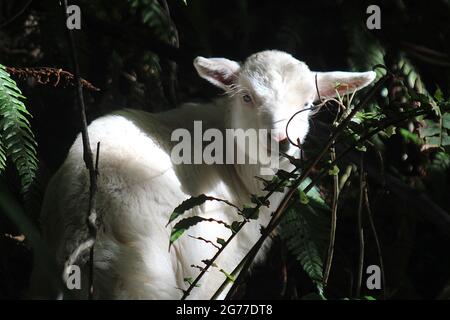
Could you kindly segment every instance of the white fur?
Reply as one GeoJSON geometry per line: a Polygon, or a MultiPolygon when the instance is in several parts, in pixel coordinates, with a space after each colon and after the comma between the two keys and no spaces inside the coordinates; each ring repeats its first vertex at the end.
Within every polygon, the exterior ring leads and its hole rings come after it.
{"type": "MultiPolygon", "coordinates": [[[[97,212],[102,222],[95,247],[95,294],[97,298],[142,299],[179,299],[183,293],[178,289],[188,287],[183,279],[189,277],[195,278],[200,271],[190,265],[203,265],[201,261],[212,257],[216,250],[213,246],[187,236],[202,237],[214,241],[218,238],[229,238],[231,231],[218,224],[205,222],[191,228],[168,250],[171,226],[165,227],[170,214],[176,206],[189,197],[204,194],[228,200],[241,207],[250,203],[250,193],[262,195],[262,185],[253,177],[259,174],[259,165],[172,165],[169,153],[176,142],[169,141],[172,131],[178,128],[193,129],[193,120],[203,120],[203,129],[216,128],[222,131],[227,128],[277,129],[274,140],[284,140],[284,129],[289,118],[297,111],[310,105],[317,98],[314,75],[304,63],[283,52],[265,51],[253,55],[242,65],[226,59],[213,59],[197,58],[194,63],[199,75],[227,91],[227,96],[208,104],[187,104],[173,111],[155,114],[128,109],[94,120],[89,127],[91,146],[95,152],[97,141],[101,142],[97,200],[97,212]],[[243,102],[243,95],[250,95],[251,101],[243,102]]],[[[87,211],[89,181],[82,155],[82,141],[78,136],[64,163],[51,181],[47,190],[42,212],[43,234],[60,268],[67,257],[86,235],[85,219],[87,211]]],[[[248,223],[217,261],[218,268],[213,267],[202,279],[199,287],[193,289],[190,299],[209,299],[225,278],[219,268],[231,272],[260,236],[260,226],[267,224],[271,211],[275,210],[283,195],[275,194],[271,199],[270,209],[262,210],[259,220],[248,223]]],[[[201,207],[190,211],[186,216],[197,215],[219,219],[230,224],[239,218],[234,209],[217,202],[208,202],[201,207]]],[[[308,111],[297,116],[289,128],[290,138],[304,140],[308,130],[308,111]]],[[[373,81],[374,75],[370,73],[340,73],[350,85],[355,77],[364,81],[358,82],[357,89],[373,81]]],[[[35,294],[44,296],[45,285],[39,282],[39,271],[37,266],[32,276],[35,294]]],[[[77,297],[86,298],[86,266],[82,270],[82,290],[70,292],[77,297]]],[[[326,87],[341,79],[326,76],[319,86],[326,87]]],[[[281,159],[280,167],[286,170],[292,169],[290,164],[281,159]]]]}

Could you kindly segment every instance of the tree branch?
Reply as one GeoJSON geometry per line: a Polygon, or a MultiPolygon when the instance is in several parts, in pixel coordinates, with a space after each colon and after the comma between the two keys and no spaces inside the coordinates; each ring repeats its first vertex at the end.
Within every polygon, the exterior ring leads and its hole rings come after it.
{"type": "MultiPolygon", "coordinates": [[[[82,83],[80,75],[78,60],[73,33],[67,28],[67,32],[76,82],[77,96],[77,101],[80,113],[82,127],[81,131],[83,146],[83,157],[85,165],[89,173],[89,180],[90,184],[89,189],[89,195],[88,210],[86,220],[89,233],[89,238],[76,248],[69,259],[69,263],[72,259],[75,263],[85,250],[90,250],[89,269],[89,278],[88,299],[93,299],[93,294],[94,246],[97,234],[97,227],[96,223],[97,217],[95,206],[96,202],[97,180],[97,173],[98,163],[94,164],[93,154],[91,149],[87,126],[87,121],[83,94],[82,83]]],[[[65,21],[69,18],[67,7],[67,0],[62,1],[63,6],[65,21]]],[[[96,159],[98,160],[99,156],[99,144],[97,144],[97,155],[96,159]]]]}
{"type": "Polygon", "coordinates": [[[364,191],[364,200],[366,208],[368,215],[370,225],[375,241],[380,265],[382,281],[383,299],[386,300],[386,281],[385,276],[383,259],[382,254],[381,245],[376,229],[370,205],[368,191],[368,187],[367,183],[366,183],[364,191]]]}
{"type": "MultiPolygon", "coordinates": [[[[337,222],[337,211],[339,195],[340,191],[339,188],[339,177],[337,173],[333,177],[333,192],[332,213],[331,220],[330,237],[328,250],[327,259],[324,272],[323,281],[324,289],[327,285],[331,269],[332,262],[333,260],[335,239],[337,222]]],[[[331,149],[331,161],[336,161],[336,156],[335,147],[333,146],[331,149]]]]}
{"type": "Polygon", "coordinates": [[[364,251],[365,247],[364,238],[364,231],[362,223],[362,213],[364,194],[364,187],[365,183],[364,174],[364,152],[360,152],[360,157],[359,172],[360,176],[359,187],[359,199],[357,215],[358,232],[359,248],[359,253],[357,274],[356,289],[356,298],[360,298],[362,279],[363,270],[364,262],[364,251]]]}

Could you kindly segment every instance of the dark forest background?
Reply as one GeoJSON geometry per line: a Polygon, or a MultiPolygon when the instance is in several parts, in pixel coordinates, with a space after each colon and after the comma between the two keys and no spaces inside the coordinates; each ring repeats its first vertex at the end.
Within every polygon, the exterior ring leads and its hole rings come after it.
{"type": "MultiPolygon", "coordinates": [[[[338,70],[367,71],[380,64],[396,76],[388,81],[372,103],[360,115],[363,122],[374,127],[377,121],[396,116],[400,109],[410,110],[435,103],[441,107],[441,116],[431,113],[403,121],[373,137],[365,147],[365,167],[372,215],[383,258],[386,286],[381,290],[362,289],[361,297],[369,299],[450,299],[450,162],[446,112],[450,90],[450,1],[428,1],[389,0],[375,2],[381,7],[381,30],[369,30],[366,26],[368,1],[306,1],[240,0],[218,1],[196,0],[169,0],[170,19],[164,1],[148,0],[112,0],[80,1],[69,2],[81,6],[82,29],[74,32],[82,77],[100,90],[84,87],[88,121],[114,110],[129,107],[156,112],[173,108],[180,102],[211,99],[220,92],[196,75],[191,61],[198,55],[223,57],[240,61],[259,50],[276,49],[288,52],[317,71],[338,70]],[[434,127],[440,122],[439,143],[433,140],[438,135],[423,130],[434,127]]],[[[54,70],[38,74],[14,72],[14,68],[48,67],[73,72],[64,19],[58,1],[0,0],[0,64],[5,66],[26,98],[25,103],[37,144],[38,170],[26,197],[21,190],[21,182],[13,165],[9,165],[1,177],[2,193],[21,206],[28,219],[38,226],[40,203],[48,180],[60,165],[81,127],[75,96],[74,82],[63,77],[58,82],[54,70]]],[[[338,164],[341,172],[352,171],[339,202],[335,256],[325,297],[332,299],[356,298],[356,273],[359,249],[356,211],[358,206],[360,175],[358,171],[360,149],[351,153],[338,164]]],[[[268,262],[257,268],[239,292],[239,297],[286,299],[317,298],[315,282],[287,238],[277,236],[268,262]]],[[[0,299],[22,298],[27,289],[33,258],[30,241],[24,234],[24,229],[4,212],[0,215],[0,299]]],[[[312,129],[305,151],[306,157],[326,138],[335,114],[332,107],[314,115],[312,129]]],[[[366,211],[363,223],[365,230],[365,266],[379,264],[380,252],[366,211]]],[[[331,203],[331,179],[325,177],[317,190],[326,205],[331,203]]],[[[376,70],[382,76],[386,70],[376,70]]]]}

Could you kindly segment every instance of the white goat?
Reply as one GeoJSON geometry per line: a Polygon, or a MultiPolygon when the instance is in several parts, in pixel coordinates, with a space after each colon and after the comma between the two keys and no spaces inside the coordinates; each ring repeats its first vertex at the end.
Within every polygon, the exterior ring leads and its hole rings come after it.
{"type": "MultiPolygon", "coordinates": [[[[185,278],[195,278],[200,271],[191,265],[202,265],[202,260],[211,258],[217,249],[207,243],[185,236],[177,240],[168,252],[168,247],[171,228],[166,226],[169,216],[175,207],[189,197],[204,194],[228,200],[240,207],[250,203],[250,194],[264,195],[262,183],[253,177],[260,175],[261,164],[172,164],[171,151],[177,143],[171,139],[172,132],[179,128],[185,128],[194,134],[194,121],[202,121],[203,130],[215,128],[223,132],[226,128],[257,129],[272,129],[272,138],[287,151],[285,126],[293,114],[312,105],[317,98],[315,75],[321,97],[333,97],[337,89],[341,93],[362,88],[375,80],[374,72],[353,73],[347,72],[318,73],[310,71],[306,64],[281,51],[262,51],[251,56],[242,64],[222,58],[195,58],[194,65],[199,75],[225,91],[226,95],[209,104],[187,104],[175,110],[156,114],[128,109],[102,117],[92,122],[88,128],[93,151],[99,140],[101,144],[96,211],[102,222],[95,246],[95,297],[100,298],[137,299],[178,299],[183,295],[179,288],[186,288],[185,278]]],[[[42,212],[43,235],[61,268],[68,256],[86,235],[85,217],[87,213],[89,180],[88,173],[82,159],[83,149],[80,135],[71,148],[67,158],[48,186],[42,212]]],[[[271,213],[280,202],[283,194],[274,194],[270,200],[270,209],[263,208],[259,219],[246,224],[216,262],[219,268],[212,267],[202,279],[199,286],[192,291],[189,299],[209,299],[226,277],[218,269],[231,272],[260,236],[260,226],[268,223],[271,213]]],[[[188,213],[221,220],[229,224],[238,219],[235,209],[218,202],[208,202],[188,213]]],[[[227,239],[232,232],[220,224],[205,222],[188,229],[188,234],[214,241],[218,238],[227,239]]],[[[303,142],[308,131],[309,110],[305,110],[292,120],[288,132],[291,140],[303,142]]],[[[86,298],[88,273],[85,264],[82,269],[82,289],[71,292],[81,298],[86,298]]],[[[37,266],[33,274],[33,287],[41,290],[47,287],[39,282],[39,271],[37,266]]],[[[280,168],[287,170],[293,169],[287,161],[280,158],[280,168]]]]}

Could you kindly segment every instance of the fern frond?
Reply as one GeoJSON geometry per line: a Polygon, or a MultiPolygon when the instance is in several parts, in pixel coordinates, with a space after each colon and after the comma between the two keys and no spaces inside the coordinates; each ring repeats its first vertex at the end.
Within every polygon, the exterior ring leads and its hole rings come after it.
{"type": "Polygon", "coordinates": [[[426,88],[421,78],[419,73],[413,63],[407,58],[405,54],[400,54],[398,61],[396,66],[403,76],[404,76],[406,84],[409,88],[414,89],[419,93],[430,95],[426,88]]]}
{"type": "Polygon", "coordinates": [[[6,152],[5,150],[2,142],[0,138],[0,173],[4,171],[6,167],[6,152]]]}
{"type": "Polygon", "coordinates": [[[26,193],[29,187],[34,180],[38,164],[36,153],[36,142],[27,117],[31,117],[22,100],[25,99],[15,82],[11,79],[4,66],[0,64],[0,173],[6,168],[6,158],[10,159],[14,165],[21,179],[21,189],[23,193],[26,193]]]}
{"type": "Polygon", "coordinates": [[[323,270],[330,225],[327,216],[329,216],[329,209],[325,204],[321,198],[318,198],[318,192],[312,189],[308,196],[309,200],[307,204],[303,204],[299,201],[289,208],[281,225],[282,229],[281,236],[286,243],[289,250],[295,257],[316,286],[318,291],[319,295],[323,295],[323,270]]]}

